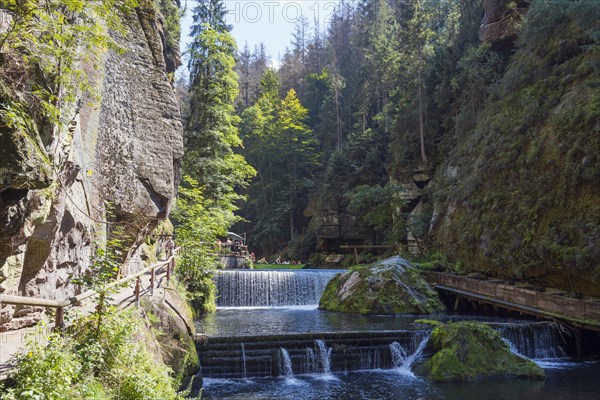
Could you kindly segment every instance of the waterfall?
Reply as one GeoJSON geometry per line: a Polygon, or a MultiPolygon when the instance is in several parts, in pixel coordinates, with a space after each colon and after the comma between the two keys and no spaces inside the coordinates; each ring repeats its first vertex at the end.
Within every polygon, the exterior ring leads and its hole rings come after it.
{"type": "Polygon", "coordinates": [[[331,374],[331,358],[332,348],[327,348],[323,340],[315,340],[315,344],[319,358],[321,368],[321,372],[326,375],[331,374]]]}
{"type": "Polygon", "coordinates": [[[314,349],[309,347],[306,348],[302,367],[304,373],[331,375],[331,363],[332,347],[328,348],[323,340],[314,340],[314,349]]]}
{"type": "Polygon", "coordinates": [[[321,295],[330,279],[340,271],[321,271],[311,270],[277,271],[239,270],[231,271],[218,271],[215,277],[215,281],[218,293],[217,306],[224,307],[262,307],[285,306],[318,305],[321,295]]]}
{"type": "Polygon", "coordinates": [[[405,361],[407,357],[407,354],[403,347],[397,342],[394,342],[390,344],[390,349],[392,357],[392,364],[394,368],[399,368],[403,366],[405,361]]]}
{"type": "Polygon", "coordinates": [[[245,380],[247,377],[247,371],[246,358],[246,354],[245,350],[244,343],[241,343],[242,362],[243,370],[243,374],[242,376],[245,380]]]}
{"type": "Polygon", "coordinates": [[[312,348],[306,348],[305,351],[305,357],[304,361],[303,370],[307,373],[316,373],[318,372],[317,361],[314,351],[312,348]]]}
{"type": "Polygon", "coordinates": [[[280,346],[281,359],[282,363],[281,368],[282,373],[283,371],[283,375],[288,377],[293,375],[292,365],[290,357],[288,352],[285,348],[281,347],[280,346]]]}
{"type": "Polygon", "coordinates": [[[498,328],[499,334],[509,343],[512,351],[516,353],[532,359],[539,359],[558,358],[565,357],[566,353],[562,347],[563,342],[560,336],[560,333],[555,325],[549,324],[531,323],[521,324],[510,324],[498,328]]]}
{"type": "Polygon", "coordinates": [[[405,349],[397,342],[390,343],[390,350],[392,357],[392,367],[402,374],[405,375],[415,377],[411,369],[412,364],[419,358],[423,351],[430,336],[426,336],[422,337],[421,340],[416,349],[413,353],[409,355],[405,349]]]}

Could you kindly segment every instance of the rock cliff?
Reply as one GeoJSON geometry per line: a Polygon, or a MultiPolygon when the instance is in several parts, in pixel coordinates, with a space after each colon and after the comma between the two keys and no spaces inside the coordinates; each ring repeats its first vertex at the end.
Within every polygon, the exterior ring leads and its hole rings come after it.
{"type": "Polygon", "coordinates": [[[483,3],[485,14],[478,33],[480,41],[491,43],[498,48],[511,46],[517,36],[517,31],[519,26],[523,21],[522,16],[527,12],[529,5],[529,1],[501,0],[484,0],[483,3]]]}
{"type": "MultiPolygon", "coordinates": [[[[476,106],[444,98],[430,115],[430,138],[439,131],[440,145],[426,145],[434,155],[427,166],[410,165],[410,157],[401,155],[402,160],[389,164],[390,179],[404,188],[397,196],[403,204],[396,216],[401,235],[398,240],[408,251],[419,255],[428,252],[447,257],[464,272],[478,272],[508,280],[524,280],[538,286],[556,288],[582,296],[600,296],[600,224],[600,160],[598,83],[600,79],[597,57],[599,45],[596,22],[600,9],[594,2],[538,2],[507,0],[483,0],[484,15],[478,30],[478,39],[473,35],[473,49],[460,59],[463,64],[452,78],[459,85],[472,79],[472,90],[463,92],[476,106]],[[448,109],[458,114],[447,117],[448,109]],[[448,108],[446,101],[455,102],[448,108]]],[[[313,222],[317,227],[318,251],[323,255],[346,251],[352,263],[362,255],[350,254],[352,247],[340,250],[340,245],[358,246],[358,251],[375,253],[374,240],[368,233],[348,234],[357,225],[343,222],[358,218],[340,212],[347,204],[330,202],[335,211],[314,213],[313,222]]],[[[433,101],[444,86],[429,87],[428,99],[433,101]]],[[[411,145],[407,142],[392,150],[400,154],[411,145]]],[[[466,25],[472,35],[478,28],[466,25]]],[[[340,261],[345,256],[334,254],[340,261]]]]}
{"type": "Polygon", "coordinates": [[[589,2],[569,3],[565,8],[559,4],[538,2],[530,7],[525,26],[518,36],[514,51],[486,106],[479,115],[474,129],[461,133],[445,164],[439,167],[431,188],[435,205],[430,231],[442,251],[469,270],[475,270],[508,279],[526,280],[532,283],[587,295],[599,296],[600,218],[600,171],[598,123],[600,99],[597,88],[600,76],[594,54],[598,48],[597,29],[592,22],[599,18],[599,9],[589,2]]]}
{"type": "MultiPolygon", "coordinates": [[[[124,16],[124,31],[112,34],[121,51],[107,51],[94,55],[79,67],[88,73],[90,84],[99,95],[96,100],[80,95],[64,112],[70,122],[65,128],[51,126],[20,132],[10,128],[1,120],[0,177],[0,293],[61,299],[82,290],[71,281],[87,273],[96,242],[109,238],[117,225],[124,228],[126,235],[126,274],[139,267],[137,251],[142,241],[157,224],[168,216],[180,180],[183,143],[179,109],[168,74],[179,65],[177,49],[167,49],[163,14],[149,2],[140,2],[134,13],[124,16]]],[[[44,310],[5,306],[0,313],[0,330],[13,329],[35,323],[44,310]]],[[[0,90],[0,96],[9,96],[5,75],[0,90]]],[[[1,54],[0,63],[8,63],[12,59],[6,54],[1,54]]],[[[18,94],[20,88],[13,88],[12,95],[18,94]]]]}

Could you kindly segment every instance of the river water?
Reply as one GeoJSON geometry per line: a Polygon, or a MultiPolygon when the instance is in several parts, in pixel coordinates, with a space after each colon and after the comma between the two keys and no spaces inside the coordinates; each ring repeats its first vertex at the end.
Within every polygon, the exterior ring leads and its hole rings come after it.
{"type": "MultiPolygon", "coordinates": [[[[563,344],[554,327],[529,322],[495,318],[476,317],[480,321],[492,322],[517,353],[528,356],[545,369],[546,380],[510,379],[497,379],[463,383],[433,383],[411,373],[410,364],[420,353],[415,346],[403,348],[397,343],[390,343],[389,358],[393,360],[389,368],[352,371],[324,371],[323,364],[329,366],[332,352],[336,358],[336,344],[321,341],[305,351],[317,354],[319,368],[300,370],[298,356],[291,362],[287,349],[277,347],[272,351],[282,356],[281,376],[261,378],[249,376],[242,379],[217,379],[205,376],[202,398],[213,399],[393,399],[587,399],[600,398],[600,364],[596,361],[573,360],[566,355],[563,344]],[[399,356],[405,360],[405,365],[396,360],[399,356]]],[[[365,316],[337,313],[318,310],[316,302],[327,281],[334,275],[334,271],[304,271],[292,273],[238,271],[228,272],[217,278],[218,289],[224,296],[216,313],[197,321],[198,332],[211,336],[238,337],[244,350],[244,337],[316,332],[361,332],[411,330],[422,336],[413,323],[420,316],[365,316]],[[284,295],[280,293],[284,289],[288,292],[284,295]]],[[[437,315],[432,318],[448,321],[470,319],[474,317],[450,315],[437,315]]],[[[245,376],[247,350],[239,354],[245,376]]],[[[384,363],[369,363],[376,366],[384,363]]]]}
{"type": "Polygon", "coordinates": [[[434,384],[422,378],[404,375],[392,370],[376,370],[334,374],[332,378],[324,380],[317,375],[296,376],[292,379],[286,378],[257,378],[246,380],[205,379],[205,388],[202,399],[268,399],[313,400],[338,399],[342,400],[359,399],[428,399],[485,400],[489,399],[524,400],[585,400],[598,399],[600,395],[600,363],[571,362],[563,360],[553,363],[553,367],[545,367],[546,379],[542,381],[521,379],[497,379],[478,382],[434,384]]]}

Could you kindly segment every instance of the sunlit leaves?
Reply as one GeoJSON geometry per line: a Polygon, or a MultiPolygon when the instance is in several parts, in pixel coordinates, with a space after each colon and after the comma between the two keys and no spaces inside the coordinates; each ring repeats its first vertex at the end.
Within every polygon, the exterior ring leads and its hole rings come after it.
{"type": "Polygon", "coordinates": [[[73,0],[1,0],[0,8],[9,18],[7,28],[0,33],[0,53],[10,54],[13,58],[22,60],[21,68],[25,71],[38,72],[42,75],[30,80],[27,92],[6,100],[0,109],[0,118],[12,128],[19,128],[27,130],[28,127],[4,116],[14,106],[15,101],[30,107],[32,102],[39,103],[47,120],[53,124],[60,126],[69,122],[63,119],[63,107],[75,101],[79,91],[90,91],[88,81],[81,67],[82,62],[91,60],[104,50],[117,47],[109,31],[123,32],[122,18],[137,5],[137,0],[99,0],[95,1],[73,0]]]}

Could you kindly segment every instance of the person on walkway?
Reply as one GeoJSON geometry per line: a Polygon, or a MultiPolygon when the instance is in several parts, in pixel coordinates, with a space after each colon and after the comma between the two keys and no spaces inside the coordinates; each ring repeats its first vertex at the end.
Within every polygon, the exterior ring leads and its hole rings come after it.
{"type": "Polygon", "coordinates": [[[172,236],[169,236],[169,237],[166,243],[166,247],[167,259],[171,257],[173,255],[175,247],[175,243],[172,236]]]}

